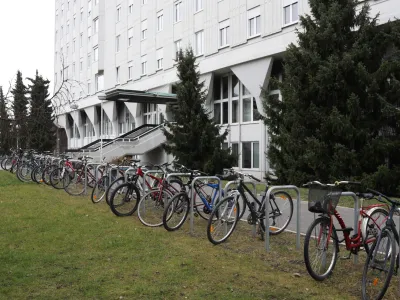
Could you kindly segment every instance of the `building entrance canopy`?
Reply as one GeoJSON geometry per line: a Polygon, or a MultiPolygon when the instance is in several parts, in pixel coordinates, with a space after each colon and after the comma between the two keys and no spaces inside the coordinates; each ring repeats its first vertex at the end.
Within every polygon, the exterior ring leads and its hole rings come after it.
{"type": "Polygon", "coordinates": [[[105,92],[105,98],[99,100],[117,101],[128,102],[141,103],[145,103],[164,104],[176,102],[176,95],[167,93],[155,92],[150,92],[133,90],[119,89],[116,89],[105,92]]]}

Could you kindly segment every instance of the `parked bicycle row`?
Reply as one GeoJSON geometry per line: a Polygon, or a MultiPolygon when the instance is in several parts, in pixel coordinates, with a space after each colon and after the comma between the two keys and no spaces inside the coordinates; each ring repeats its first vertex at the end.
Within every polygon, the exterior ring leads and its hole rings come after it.
{"type": "MultiPolygon", "coordinates": [[[[265,191],[258,196],[257,190],[249,188],[249,184],[262,182],[252,175],[232,170],[222,175],[211,176],[176,163],[168,163],[157,165],[146,164],[141,165],[139,159],[124,160],[118,165],[107,163],[93,164],[89,156],[83,156],[76,160],[64,155],[53,157],[46,153],[38,154],[33,151],[16,150],[10,157],[4,157],[0,162],[3,169],[15,172],[18,179],[25,182],[32,181],[64,190],[71,195],[77,196],[85,193],[90,194],[92,203],[106,202],[114,214],[119,217],[130,216],[136,212],[141,224],[152,227],[162,226],[169,231],[179,230],[186,221],[192,208],[195,216],[205,220],[208,240],[214,244],[219,244],[227,240],[233,233],[239,220],[243,220],[257,228],[257,232],[261,237],[265,237],[265,213],[267,193],[272,176],[265,178],[265,191]],[[221,182],[229,181],[223,189],[221,182]]],[[[349,258],[352,254],[357,255],[361,250],[365,250],[367,255],[362,278],[362,299],[382,299],[389,286],[392,276],[398,273],[400,257],[398,253],[399,235],[392,217],[400,211],[400,202],[371,189],[363,193],[357,193],[361,203],[356,234],[352,234],[353,228],[347,226],[336,208],[342,193],[346,187],[359,184],[354,182],[343,181],[332,184],[325,184],[316,181],[307,183],[309,211],[319,215],[309,227],[305,236],[304,251],[304,261],[308,272],[315,280],[322,281],[331,275],[337,262],[340,244],[344,242],[349,258]],[[362,205],[365,200],[377,199],[381,204],[362,205]],[[339,224],[340,228],[336,228],[334,220],[339,224]]],[[[269,233],[274,236],[284,231],[291,221],[293,214],[293,199],[287,191],[279,190],[270,194],[268,201],[269,209],[269,233]]]]}

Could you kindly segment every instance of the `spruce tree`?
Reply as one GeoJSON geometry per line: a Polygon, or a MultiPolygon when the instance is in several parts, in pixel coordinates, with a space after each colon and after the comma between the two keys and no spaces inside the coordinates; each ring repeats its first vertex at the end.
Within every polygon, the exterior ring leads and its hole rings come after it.
{"type": "Polygon", "coordinates": [[[10,149],[10,144],[11,128],[8,113],[7,114],[6,100],[4,96],[3,90],[1,86],[0,87],[0,153],[9,153],[10,149]]]}
{"type": "Polygon", "coordinates": [[[299,185],[310,180],[318,180],[326,182],[343,179],[361,179],[383,191],[394,193],[399,191],[400,173],[400,157],[397,153],[400,145],[399,139],[400,61],[400,27],[398,21],[377,26],[377,18],[369,17],[369,8],[366,3],[357,11],[358,0],[309,0],[312,16],[306,15],[301,18],[301,31],[297,31],[298,45],[289,45],[284,60],[284,74],[282,84],[272,80],[271,84],[279,84],[283,100],[268,95],[268,91],[264,91],[266,119],[270,135],[270,144],[268,156],[282,181],[299,185]]]}
{"type": "Polygon", "coordinates": [[[15,85],[12,92],[14,98],[12,106],[14,116],[15,120],[13,130],[15,131],[14,138],[18,139],[18,146],[21,148],[26,148],[27,146],[28,131],[27,128],[27,118],[28,100],[26,96],[27,92],[26,86],[24,85],[22,77],[22,73],[18,70],[15,85]]]}
{"type": "Polygon", "coordinates": [[[171,107],[174,121],[167,124],[167,130],[163,130],[167,140],[165,147],[166,151],[174,156],[178,163],[180,163],[190,168],[199,170],[213,175],[222,172],[223,168],[230,168],[236,159],[231,155],[229,150],[222,149],[222,145],[228,133],[226,129],[221,135],[220,132],[220,126],[213,121],[205,107],[206,92],[204,89],[204,83],[200,81],[200,74],[197,69],[196,59],[193,53],[192,49],[187,49],[185,53],[181,50],[179,53],[179,59],[177,67],[179,81],[176,85],[177,102],[171,107]]]}
{"type": "Polygon", "coordinates": [[[29,137],[29,143],[30,147],[39,151],[46,151],[54,149],[56,139],[54,129],[54,120],[52,106],[50,100],[48,100],[49,95],[48,91],[50,82],[46,80],[36,71],[36,75],[34,79],[28,78],[30,83],[28,87],[30,110],[30,114],[28,119],[29,137]]]}

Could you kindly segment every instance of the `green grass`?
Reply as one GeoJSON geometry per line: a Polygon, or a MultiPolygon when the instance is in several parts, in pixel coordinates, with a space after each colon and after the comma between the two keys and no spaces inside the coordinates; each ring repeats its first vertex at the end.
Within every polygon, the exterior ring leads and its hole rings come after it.
{"type": "Polygon", "coordinates": [[[204,220],[196,218],[194,236],[189,235],[188,224],[180,231],[170,233],[161,228],[150,228],[142,226],[136,216],[120,218],[113,215],[105,203],[95,205],[90,202],[89,197],[70,197],[65,192],[34,184],[22,184],[12,174],[0,171],[0,227],[2,231],[0,238],[0,299],[359,299],[362,264],[355,265],[350,261],[339,261],[333,276],[322,283],[316,282],[307,274],[303,261],[302,250],[295,250],[295,235],[287,233],[271,237],[271,253],[265,253],[263,242],[251,236],[251,226],[242,222],[226,244],[214,246],[206,239],[204,220]]]}

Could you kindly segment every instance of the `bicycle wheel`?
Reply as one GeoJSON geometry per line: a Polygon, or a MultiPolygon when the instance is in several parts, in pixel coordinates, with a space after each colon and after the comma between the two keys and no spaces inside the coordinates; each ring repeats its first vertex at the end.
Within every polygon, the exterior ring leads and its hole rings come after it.
{"type": "Polygon", "coordinates": [[[212,243],[216,245],[221,243],[225,241],[231,235],[234,230],[239,219],[240,209],[239,204],[235,196],[229,196],[220,201],[216,206],[212,212],[208,221],[207,230],[207,234],[208,240],[212,243]]]}
{"type": "Polygon", "coordinates": [[[165,208],[163,214],[163,219],[162,217],[164,228],[169,231],[174,231],[180,228],[184,223],[187,218],[188,214],[189,214],[190,202],[189,198],[186,192],[181,192],[173,197],[168,203],[165,208]]]}
{"type": "Polygon", "coordinates": [[[37,183],[40,184],[41,182],[43,168],[42,166],[38,166],[34,168],[31,175],[32,180],[37,183]]]}
{"type": "Polygon", "coordinates": [[[125,178],[124,177],[120,177],[113,181],[108,187],[106,191],[106,201],[109,206],[110,204],[110,202],[111,196],[115,189],[119,186],[125,182],[125,178]]]}
{"type": "Polygon", "coordinates": [[[370,248],[373,243],[378,236],[382,228],[385,227],[387,218],[389,214],[388,211],[383,208],[376,208],[371,210],[370,218],[364,218],[362,225],[363,226],[362,231],[363,242],[365,251],[369,253],[370,248]]]}
{"type": "Polygon", "coordinates": [[[171,197],[171,195],[164,190],[151,190],[143,196],[140,200],[138,207],[138,215],[139,219],[143,224],[147,226],[154,227],[161,226],[163,223],[163,219],[164,207],[171,197]]]}
{"type": "Polygon", "coordinates": [[[110,198],[110,206],[111,210],[115,215],[120,216],[129,216],[133,214],[136,210],[138,206],[138,202],[140,198],[140,194],[138,189],[132,182],[127,182],[122,184],[115,188],[110,198]]]}
{"type": "Polygon", "coordinates": [[[50,175],[50,183],[53,188],[58,189],[64,189],[64,187],[67,182],[64,178],[68,173],[66,170],[63,174],[63,168],[57,168],[53,170],[50,175]]]}
{"type": "MultiPolygon", "coordinates": [[[[287,192],[281,191],[277,191],[272,194],[269,201],[270,208],[269,213],[269,224],[270,226],[269,231],[271,235],[278,235],[286,229],[290,222],[293,215],[293,201],[291,197],[287,192]]],[[[261,226],[265,233],[265,226],[264,222],[261,222],[261,226]]]]}
{"type": "Polygon", "coordinates": [[[32,171],[33,170],[31,165],[26,163],[17,168],[16,174],[18,179],[23,182],[28,182],[32,181],[31,175],[32,171]]]}
{"type": "Polygon", "coordinates": [[[304,260],[308,272],[316,281],[321,281],[328,277],[332,272],[336,264],[339,248],[337,235],[335,227],[332,224],[332,231],[329,235],[330,227],[330,219],[325,217],[320,217],[313,222],[308,229],[305,237],[304,252],[304,260]]]}
{"type": "Polygon", "coordinates": [[[73,172],[66,172],[65,176],[64,177],[64,190],[69,194],[73,196],[77,196],[82,195],[85,191],[85,176],[84,171],[80,170],[77,170],[73,172]]]}
{"type": "Polygon", "coordinates": [[[42,178],[43,182],[47,185],[51,185],[50,180],[50,175],[52,171],[59,167],[56,165],[52,165],[45,167],[42,173],[42,178]]]}
{"type": "Polygon", "coordinates": [[[107,187],[108,187],[109,177],[107,176],[102,176],[97,182],[92,190],[91,197],[92,202],[94,203],[98,203],[104,199],[107,187]]]}
{"type": "Polygon", "coordinates": [[[371,250],[367,257],[364,267],[362,279],[362,295],[363,299],[382,299],[390,283],[394,269],[396,257],[396,243],[392,230],[386,227],[381,231],[380,240],[378,237],[371,248],[371,250]]]}

